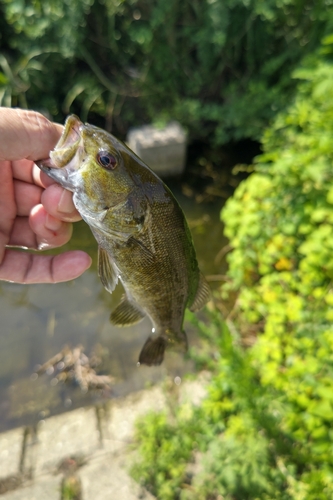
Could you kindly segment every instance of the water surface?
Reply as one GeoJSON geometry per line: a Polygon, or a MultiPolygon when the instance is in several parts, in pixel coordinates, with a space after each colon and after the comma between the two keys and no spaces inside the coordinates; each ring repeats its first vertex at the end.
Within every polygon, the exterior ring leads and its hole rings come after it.
{"type": "MultiPolygon", "coordinates": [[[[109,319],[110,312],[120,299],[123,291],[119,285],[111,296],[102,286],[97,275],[97,245],[88,227],[84,222],[75,224],[73,239],[64,249],[80,248],[88,252],[93,258],[93,264],[90,270],[74,281],[52,285],[22,285],[0,282],[0,431],[20,425],[32,424],[50,415],[95,402],[110,396],[94,390],[85,395],[80,389],[63,384],[51,385],[52,376],[43,375],[35,381],[32,376],[37,365],[43,363],[57,353],[67,344],[73,347],[82,343],[87,354],[98,348],[104,355],[103,372],[115,376],[116,382],[111,397],[121,396],[144,387],[148,383],[155,381],[167,374],[178,375],[190,367],[180,355],[167,353],[165,361],[161,367],[137,367],[138,355],[151,330],[149,318],[131,327],[119,328],[110,324],[109,319]]],[[[173,190],[187,217],[196,247],[199,266],[206,275],[225,274],[225,261],[216,263],[215,258],[218,252],[226,243],[219,217],[221,203],[197,204],[174,189],[173,190]]],[[[191,325],[185,325],[190,344],[195,341],[195,333],[191,325]]]]}

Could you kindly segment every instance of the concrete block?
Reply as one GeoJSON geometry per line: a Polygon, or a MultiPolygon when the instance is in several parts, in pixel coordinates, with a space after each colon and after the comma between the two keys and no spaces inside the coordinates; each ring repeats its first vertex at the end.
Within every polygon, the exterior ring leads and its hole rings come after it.
{"type": "Polygon", "coordinates": [[[120,459],[111,455],[107,455],[86,465],[80,474],[83,488],[83,500],[87,499],[109,500],[113,499],[118,500],[137,500],[141,498],[139,485],[132,480],[121,466],[120,459]]]}
{"type": "Polygon", "coordinates": [[[127,139],[127,144],[154,172],[163,177],[179,175],[184,171],[186,158],[186,134],[184,130],[178,122],[172,122],[162,129],[149,125],[144,126],[132,129],[128,132],[127,139]]]}
{"type": "Polygon", "coordinates": [[[74,455],[88,455],[98,449],[100,445],[96,419],[96,412],[94,407],[79,409],[53,417],[44,421],[43,425],[39,424],[38,433],[39,444],[38,457],[36,468],[36,472],[41,473],[54,468],[62,458],[74,455]]]}
{"type": "Polygon", "coordinates": [[[8,476],[14,475],[19,472],[20,461],[21,457],[23,436],[24,430],[21,428],[12,430],[0,435],[0,480],[8,476]]]}
{"type": "Polygon", "coordinates": [[[1,500],[60,500],[60,476],[49,475],[40,477],[21,488],[6,493],[1,496],[1,500]]]}
{"type": "Polygon", "coordinates": [[[67,472],[59,468],[60,463],[73,456],[82,457],[82,463],[74,473],[83,490],[82,500],[107,500],[111,499],[124,500],[154,500],[152,496],[144,490],[129,477],[128,472],[133,456],[128,446],[133,440],[136,419],[150,411],[160,411],[166,407],[167,399],[173,398],[183,403],[199,404],[206,394],[205,387],[209,379],[209,374],[201,374],[194,380],[181,383],[181,378],[174,384],[170,378],[171,392],[166,394],[159,386],[129,395],[125,398],[105,402],[103,406],[77,409],[61,415],[55,416],[40,422],[36,429],[30,428],[20,428],[0,435],[0,498],[4,500],[59,500],[61,485],[64,475],[68,479],[67,472]]]}

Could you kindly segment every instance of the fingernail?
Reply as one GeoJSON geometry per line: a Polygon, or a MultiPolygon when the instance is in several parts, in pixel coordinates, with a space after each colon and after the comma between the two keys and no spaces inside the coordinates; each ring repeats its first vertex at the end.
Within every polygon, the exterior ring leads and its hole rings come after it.
{"type": "Polygon", "coordinates": [[[64,189],[60,199],[57,207],[58,211],[65,214],[69,214],[73,213],[74,209],[74,207],[72,199],[72,194],[68,191],[64,189]]]}

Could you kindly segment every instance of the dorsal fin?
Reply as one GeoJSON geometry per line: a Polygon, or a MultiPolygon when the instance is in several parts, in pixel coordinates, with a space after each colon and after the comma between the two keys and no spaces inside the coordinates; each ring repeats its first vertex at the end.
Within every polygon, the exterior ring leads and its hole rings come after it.
{"type": "Polygon", "coordinates": [[[98,247],[98,273],[101,281],[103,285],[109,293],[112,293],[116,286],[118,281],[118,277],[111,262],[107,251],[100,247],[98,247]]]}
{"type": "Polygon", "coordinates": [[[198,287],[193,301],[189,308],[192,312],[198,311],[200,309],[210,300],[211,296],[211,291],[204,275],[200,272],[199,279],[198,287]]]}

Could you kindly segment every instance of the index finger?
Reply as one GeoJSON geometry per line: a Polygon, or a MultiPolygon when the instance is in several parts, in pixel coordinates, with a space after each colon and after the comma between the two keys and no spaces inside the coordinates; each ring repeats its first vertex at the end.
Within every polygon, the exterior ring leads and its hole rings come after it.
{"type": "Polygon", "coordinates": [[[32,160],[37,160],[49,157],[49,152],[54,148],[60,137],[63,129],[62,125],[56,124],[51,122],[41,114],[37,112],[15,108],[8,108],[0,107],[0,135],[1,139],[0,148],[0,159],[11,160],[11,161],[25,158],[32,160]]]}
{"type": "Polygon", "coordinates": [[[12,168],[12,174],[14,179],[22,181],[31,184],[35,184],[41,187],[45,188],[56,182],[38,168],[36,164],[32,160],[22,159],[20,160],[16,160],[11,162],[12,168]]]}

